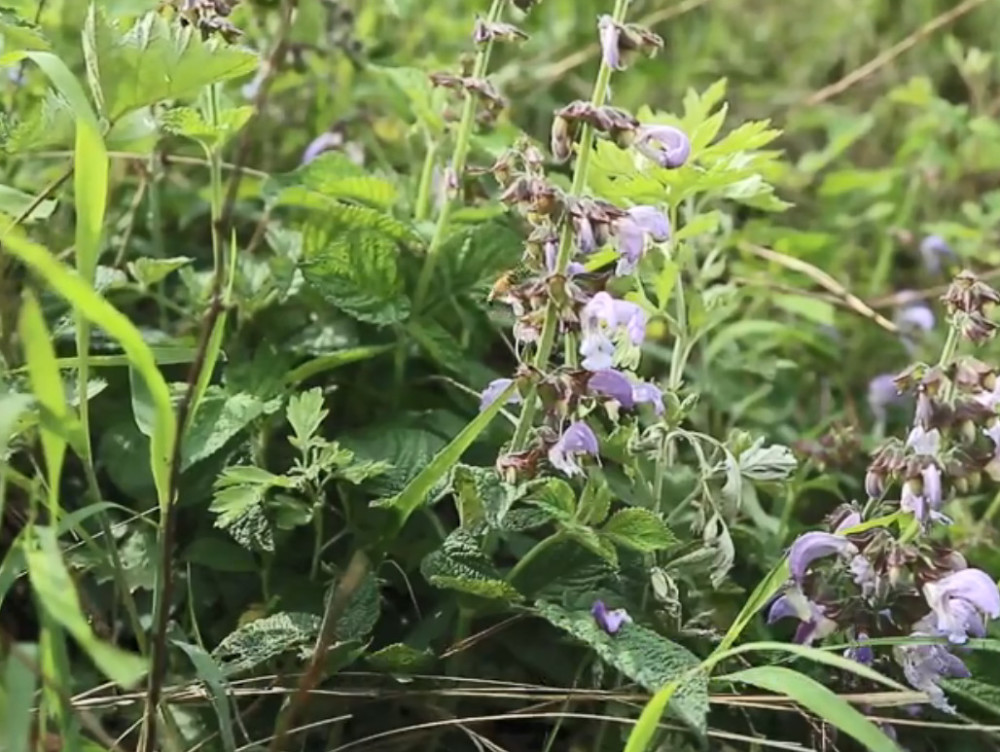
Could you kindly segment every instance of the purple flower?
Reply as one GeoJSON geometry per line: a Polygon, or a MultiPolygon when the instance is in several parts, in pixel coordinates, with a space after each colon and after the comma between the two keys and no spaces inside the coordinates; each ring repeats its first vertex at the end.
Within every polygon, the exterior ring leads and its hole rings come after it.
{"type": "MultiPolygon", "coordinates": [[[[498,399],[501,395],[513,382],[510,378],[500,378],[490,382],[481,394],[480,408],[480,412],[486,409],[498,399]]],[[[521,399],[520,395],[516,390],[506,399],[506,404],[520,403],[521,399]]]]}
{"type": "Polygon", "coordinates": [[[672,169],[682,167],[689,158],[691,150],[691,143],[688,137],[684,132],[673,126],[660,124],[640,125],[635,143],[636,148],[645,156],[665,168],[672,169]]]}
{"type": "Polygon", "coordinates": [[[1000,403],[1000,379],[997,379],[992,390],[982,390],[972,396],[976,402],[994,412],[996,408],[1000,403]]]}
{"type": "Polygon", "coordinates": [[[920,522],[926,522],[931,512],[928,501],[924,495],[916,493],[912,483],[907,482],[903,484],[900,502],[900,509],[911,514],[920,522]]]}
{"type": "Polygon", "coordinates": [[[902,397],[895,382],[895,374],[885,373],[874,378],[869,382],[868,391],[868,402],[871,410],[878,421],[884,422],[886,418],[886,409],[891,405],[899,402],[902,397]]]}
{"type": "Polygon", "coordinates": [[[836,554],[856,553],[856,548],[845,536],[818,531],[812,531],[804,534],[794,541],[789,550],[788,557],[789,569],[792,577],[797,583],[801,583],[804,578],[809,567],[814,560],[836,554]]]}
{"type": "MultiPolygon", "coordinates": [[[[960,659],[949,652],[946,646],[939,644],[907,644],[895,647],[893,652],[897,661],[902,667],[907,681],[916,689],[926,693],[932,706],[945,712],[953,713],[954,709],[947,702],[944,692],[938,684],[942,678],[967,678],[971,675],[968,669],[960,659]]],[[[928,637],[929,635],[916,632],[911,637],[928,637]]]]}
{"type": "Polygon", "coordinates": [[[625,216],[615,224],[618,241],[619,258],[615,274],[621,276],[632,273],[646,249],[647,236],[657,242],[669,240],[671,230],[669,220],[665,214],[654,207],[642,205],[630,208],[625,216]]]}
{"type": "Polygon", "coordinates": [[[612,635],[616,634],[625,623],[633,621],[624,609],[619,609],[609,610],[602,600],[596,600],[591,609],[591,613],[599,627],[608,634],[612,635]]]}
{"type": "Polygon", "coordinates": [[[994,450],[995,456],[1000,456],[1000,423],[996,423],[989,428],[983,430],[983,434],[992,440],[994,444],[994,450]]]}
{"type": "Polygon", "coordinates": [[[931,508],[935,510],[939,509],[943,499],[943,495],[941,477],[941,472],[936,464],[931,463],[923,468],[921,473],[923,484],[923,494],[931,508]]]}
{"type": "Polygon", "coordinates": [[[919,331],[928,332],[934,329],[936,321],[935,316],[931,308],[926,303],[914,303],[901,308],[896,315],[896,322],[900,329],[911,331],[919,331]]]}
{"type": "Polygon", "coordinates": [[[603,60],[606,65],[613,70],[622,70],[626,67],[621,63],[619,43],[621,29],[611,16],[605,14],[600,17],[598,22],[599,34],[603,60]]]}
{"type": "Polygon", "coordinates": [[[868,635],[863,632],[858,632],[857,639],[859,644],[848,648],[845,652],[844,656],[861,664],[870,666],[874,661],[874,652],[871,647],[865,644],[868,639],[868,635]]]}
{"type": "Polygon", "coordinates": [[[862,520],[861,514],[856,511],[851,511],[842,519],[835,529],[835,534],[840,534],[844,531],[861,524],[862,520]]]}
{"type": "Polygon", "coordinates": [[[592,430],[585,422],[578,421],[571,424],[549,450],[548,459],[553,466],[568,476],[582,474],[583,470],[576,461],[577,455],[586,454],[596,456],[599,451],[598,441],[592,430]]]}
{"type": "Polygon", "coordinates": [[[323,152],[337,148],[343,145],[344,139],[342,134],[328,131],[323,133],[312,141],[307,147],[302,156],[301,164],[308,164],[320,156],[323,152]]]}
{"type": "Polygon", "coordinates": [[[632,382],[622,373],[614,369],[602,369],[593,373],[588,382],[588,389],[615,400],[623,407],[628,409],[634,406],[633,387],[632,382]]]}
{"type": "Polygon", "coordinates": [[[644,311],[636,304],[616,299],[606,292],[600,291],[584,306],[581,317],[581,325],[582,335],[579,353],[584,356],[582,367],[593,372],[613,367],[616,349],[615,341],[622,332],[626,335],[629,343],[634,347],[638,347],[644,339],[647,317],[644,311]]]}
{"type": "Polygon", "coordinates": [[[926,269],[933,274],[937,273],[941,270],[942,262],[948,262],[956,260],[956,255],[954,251],[947,242],[940,235],[929,235],[923,239],[919,247],[919,250],[926,269]]]}
{"type": "Polygon", "coordinates": [[[799,590],[791,590],[773,601],[768,612],[767,623],[772,624],[777,621],[786,618],[797,618],[800,622],[794,637],[794,642],[807,645],[816,639],[820,639],[830,634],[836,627],[836,623],[826,617],[824,608],[819,604],[809,600],[799,590]]]}
{"type": "MultiPolygon", "coordinates": [[[[558,244],[554,241],[549,241],[544,244],[544,250],[547,269],[550,275],[555,274],[556,270],[558,254],[558,244]]],[[[565,274],[569,278],[585,272],[585,268],[583,264],[571,261],[567,266],[565,274]]]]}
{"type": "Polygon", "coordinates": [[[910,432],[907,439],[906,444],[915,454],[933,457],[937,455],[940,447],[940,432],[936,429],[927,430],[920,426],[916,426],[910,432]]]}
{"type": "Polygon", "coordinates": [[[949,641],[956,643],[966,643],[969,634],[980,637],[985,635],[985,625],[982,617],[986,616],[993,619],[1000,618],[1000,592],[995,582],[984,571],[977,569],[964,569],[936,581],[926,583],[923,588],[924,596],[936,620],[935,625],[938,632],[948,636],[949,641]]]}
{"type": "Polygon", "coordinates": [[[598,393],[616,401],[625,409],[630,409],[638,404],[647,403],[652,404],[657,415],[663,414],[664,409],[661,390],[653,384],[642,382],[636,383],[623,373],[614,369],[602,369],[595,372],[588,380],[588,389],[598,393]]]}

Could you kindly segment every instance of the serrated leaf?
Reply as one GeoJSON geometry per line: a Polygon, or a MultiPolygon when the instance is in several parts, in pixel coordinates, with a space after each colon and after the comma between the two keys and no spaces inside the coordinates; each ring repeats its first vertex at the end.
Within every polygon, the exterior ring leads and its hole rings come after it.
{"type": "Polygon", "coordinates": [[[614,568],[618,568],[618,556],[614,546],[610,541],[601,537],[592,528],[577,524],[568,524],[563,529],[564,533],[570,538],[585,548],[603,559],[614,568]]]}
{"type": "Polygon", "coordinates": [[[353,462],[336,470],[335,477],[345,480],[356,485],[361,484],[368,480],[379,476],[389,471],[392,467],[390,463],[382,461],[374,461],[365,460],[357,462],[353,462]]]}
{"type": "Polygon", "coordinates": [[[489,525],[495,528],[503,527],[503,522],[516,498],[516,490],[503,482],[494,468],[457,465],[454,472],[453,487],[459,506],[460,519],[462,527],[469,527],[481,520],[487,521],[489,525]]]}
{"type": "Polygon", "coordinates": [[[426,580],[434,586],[486,598],[508,600],[520,600],[521,596],[516,589],[504,580],[472,535],[464,529],[459,528],[450,534],[443,543],[441,548],[425,557],[421,564],[421,572],[426,580]]]}
{"type": "Polygon", "coordinates": [[[181,256],[163,259],[144,257],[129,263],[128,268],[132,275],[145,289],[162,281],[171,273],[193,262],[193,258],[181,256]]]}
{"type": "Polygon", "coordinates": [[[183,461],[182,468],[186,469],[214,454],[265,412],[266,405],[255,396],[244,393],[229,395],[213,390],[208,392],[203,400],[195,417],[189,428],[183,444],[183,461]]]}
{"type": "Polygon", "coordinates": [[[0,36],[3,40],[3,49],[5,53],[24,50],[40,51],[50,49],[50,44],[39,27],[27,20],[22,18],[8,8],[0,8],[0,36]]]}
{"type": "Polygon", "coordinates": [[[532,485],[526,494],[524,501],[546,511],[554,518],[565,521],[572,519],[576,511],[577,502],[574,490],[567,482],[559,478],[549,478],[537,484],[532,485]]]}
{"type": "MultiPolygon", "coordinates": [[[[21,216],[26,211],[35,203],[37,197],[6,185],[0,185],[0,213],[13,217],[21,216]]],[[[58,203],[55,199],[45,199],[35,205],[31,212],[24,219],[25,223],[48,219],[54,211],[58,203]]]]}
{"type": "Polygon", "coordinates": [[[466,375],[469,370],[465,349],[446,328],[432,320],[413,320],[407,323],[406,330],[433,361],[443,368],[459,375],[466,375]]]}
{"type": "Polygon", "coordinates": [[[385,76],[408,99],[411,109],[418,121],[433,131],[440,133],[444,128],[441,106],[441,100],[431,83],[425,71],[417,68],[407,67],[384,67],[370,66],[375,70],[385,76]]]}
{"type": "Polygon", "coordinates": [[[186,137],[199,142],[211,149],[223,145],[242,129],[253,115],[254,109],[250,105],[232,108],[224,108],[217,114],[217,123],[207,122],[199,110],[189,107],[181,107],[168,110],[160,115],[160,121],[163,128],[168,132],[186,137]]]}
{"type": "Polygon", "coordinates": [[[299,651],[311,647],[317,636],[321,620],[313,614],[282,612],[244,624],[221,641],[212,653],[212,657],[218,661],[224,675],[248,672],[287,653],[299,651]]]}
{"type": "Polygon", "coordinates": [[[295,434],[296,445],[301,451],[306,447],[329,412],[323,407],[324,403],[322,388],[316,387],[305,392],[294,395],[290,398],[286,411],[286,417],[295,434]]]}
{"type": "Polygon", "coordinates": [[[289,173],[272,176],[266,180],[262,188],[262,195],[269,206],[294,205],[323,209],[333,201],[344,200],[354,201],[386,210],[398,201],[396,187],[386,179],[372,176],[343,153],[328,151],[306,164],[289,173]]]}
{"type": "Polygon", "coordinates": [[[6,153],[20,153],[67,145],[72,143],[75,120],[72,109],[66,99],[52,90],[48,90],[40,103],[25,114],[18,113],[0,118],[0,143],[6,153]]]}
{"type": "Polygon", "coordinates": [[[118,21],[111,19],[92,5],[84,30],[84,45],[89,79],[95,96],[109,120],[116,120],[129,111],[168,99],[176,99],[196,94],[205,86],[252,73],[258,68],[260,58],[251,50],[223,43],[216,38],[204,40],[197,26],[169,22],[166,18],[155,12],[144,15],[126,32],[121,29],[118,21]]]}
{"type": "Polygon", "coordinates": [[[588,477],[588,481],[580,498],[578,506],[578,520],[586,525],[597,525],[604,522],[610,511],[612,493],[607,482],[602,474],[595,472],[588,477]]]}
{"type": "Polygon", "coordinates": [[[337,624],[335,633],[338,641],[362,640],[370,634],[378,620],[380,608],[378,581],[374,573],[370,571],[358,588],[354,592],[337,624]]]}
{"type": "Polygon", "coordinates": [[[462,294],[467,293],[480,296],[484,299],[500,273],[514,267],[519,263],[523,250],[523,238],[504,221],[489,221],[475,224],[471,229],[463,229],[447,239],[442,247],[441,282],[446,286],[441,298],[442,302],[446,301],[450,294],[462,294]]]}
{"type": "Polygon", "coordinates": [[[966,700],[975,704],[996,716],[1000,716],[1000,687],[974,679],[954,679],[941,681],[941,685],[950,692],[966,700]]]}
{"type": "Polygon", "coordinates": [[[409,315],[410,303],[403,290],[402,280],[397,264],[397,247],[386,235],[338,228],[338,223],[309,223],[303,231],[303,251],[302,272],[306,281],[329,302],[353,318],[372,324],[386,325],[401,321],[409,315]]]}
{"type": "MultiPolygon", "coordinates": [[[[600,628],[588,611],[569,611],[552,603],[541,601],[535,604],[539,614],[548,621],[589,646],[604,660],[650,692],[655,692],[672,681],[679,679],[700,663],[699,659],[685,648],[638,624],[627,623],[614,635],[610,635],[600,628]]],[[[704,734],[708,707],[707,677],[700,673],[685,681],[674,695],[669,710],[693,728],[704,734]]]]}
{"type": "Polygon", "coordinates": [[[669,548],[678,542],[676,537],[660,516],[651,510],[639,507],[630,507],[613,514],[601,529],[601,535],[624,547],[634,550],[648,553],[669,548]]]}
{"type": "Polygon", "coordinates": [[[394,643],[367,655],[365,661],[377,671],[404,675],[418,673],[428,670],[435,660],[434,653],[428,649],[420,650],[403,643],[394,643]]]}
{"type": "MultiPolygon", "coordinates": [[[[388,463],[389,467],[369,484],[373,494],[379,496],[391,496],[399,492],[429,464],[439,450],[445,446],[445,441],[438,435],[419,428],[397,426],[389,424],[373,426],[340,438],[340,443],[355,454],[355,460],[376,463],[388,463]]],[[[447,479],[438,482],[430,495],[434,495],[446,487],[447,479]]]]}
{"type": "Polygon", "coordinates": [[[238,543],[251,550],[270,552],[274,550],[273,531],[265,513],[264,501],[269,489],[276,487],[288,487],[291,483],[286,477],[272,474],[265,470],[252,466],[234,466],[225,469],[215,483],[215,491],[209,510],[217,515],[215,527],[226,530],[238,543]]]}
{"type": "Polygon", "coordinates": [[[0,394],[0,461],[3,461],[10,441],[17,435],[18,427],[22,419],[34,402],[34,398],[30,395],[13,392],[0,394]]]}

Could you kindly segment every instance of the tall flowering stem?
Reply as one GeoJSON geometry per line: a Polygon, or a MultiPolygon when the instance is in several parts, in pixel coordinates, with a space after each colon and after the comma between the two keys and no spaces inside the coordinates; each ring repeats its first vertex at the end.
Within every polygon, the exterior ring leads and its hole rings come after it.
{"type": "MultiPolygon", "coordinates": [[[[590,159],[595,140],[595,131],[592,124],[586,123],[582,126],[570,195],[576,197],[582,194],[586,185],[590,159]]],[[[533,364],[536,370],[542,371],[547,367],[555,341],[559,319],[557,302],[550,299],[547,305],[544,321],[533,364]]],[[[515,452],[523,449],[535,417],[536,405],[536,389],[532,385],[525,400],[510,448],[515,452]]],[[[565,275],[572,255],[573,245],[573,235],[571,223],[565,220],[561,229],[560,240],[554,271],[555,275],[565,275]]],[[[596,108],[605,105],[613,67],[603,57],[590,102],[596,108]]],[[[611,17],[617,24],[623,23],[631,0],[617,0],[611,17]]]]}
{"type": "MultiPolygon", "coordinates": [[[[423,303],[431,281],[438,256],[446,235],[455,201],[450,198],[444,202],[439,214],[434,233],[430,242],[418,282],[414,300],[414,309],[419,310],[423,303]]],[[[456,136],[456,140],[451,165],[451,173],[460,183],[465,170],[475,118],[478,96],[474,91],[466,90],[464,105],[456,136]]],[[[475,58],[471,78],[482,79],[487,71],[495,40],[490,38],[479,47],[475,58]]],[[[487,24],[499,22],[508,0],[493,0],[487,16],[487,24]]]]}

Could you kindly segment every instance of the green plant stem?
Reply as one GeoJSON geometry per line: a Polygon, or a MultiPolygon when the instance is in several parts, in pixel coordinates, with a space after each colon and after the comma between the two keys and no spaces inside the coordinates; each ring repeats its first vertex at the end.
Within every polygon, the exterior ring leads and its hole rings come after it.
{"type": "MultiPolygon", "coordinates": [[[[541,334],[533,364],[538,371],[543,372],[547,369],[552,352],[559,323],[559,304],[551,298],[547,305],[541,334]]],[[[595,141],[595,131],[591,125],[585,124],[582,129],[570,192],[570,196],[576,197],[582,194],[586,186],[589,164],[595,141]]],[[[515,453],[523,449],[535,417],[537,390],[533,385],[526,396],[511,446],[515,453]]],[[[573,246],[573,236],[571,224],[565,220],[561,232],[554,274],[564,275],[571,259],[573,246]]],[[[602,59],[591,98],[592,106],[601,107],[606,101],[612,70],[602,59]]],[[[623,23],[630,0],[616,0],[613,15],[614,21],[623,23]]]]}
{"type": "MultiPolygon", "coordinates": [[[[449,196],[442,206],[432,238],[426,254],[414,297],[414,310],[420,311],[432,279],[435,265],[446,235],[451,214],[456,201],[449,196]]],[[[466,91],[463,110],[457,131],[455,146],[451,163],[451,170],[457,181],[461,185],[468,155],[475,118],[478,97],[474,92],[466,91]]],[[[472,78],[481,79],[486,75],[494,41],[490,40],[480,46],[473,64],[472,78]]],[[[494,23],[499,20],[508,0],[493,0],[485,22],[494,23]]]]}
{"type": "Polygon", "coordinates": [[[514,584],[518,577],[539,554],[556,543],[562,541],[564,536],[561,530],[542,540],[529,550],[527,554],[521,558],[509,572],[507,578],[508,583],[514,584]]]}
{"type": "Polygon", "coordinates": [[[433,174],[439,145],[428,133],[426,152],[420,179],[414,211],[414,221],[421,222],[428,218],[431,204],[431,192],[433,180],[433,174]]]}

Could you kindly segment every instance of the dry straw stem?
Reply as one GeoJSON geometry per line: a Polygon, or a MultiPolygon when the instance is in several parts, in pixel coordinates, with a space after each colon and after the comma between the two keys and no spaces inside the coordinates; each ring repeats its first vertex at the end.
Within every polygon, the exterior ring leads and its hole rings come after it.
{"type": "Polygon", "coordinates": [[[807,276],[826,290],[843,301],[843,305],[857,313],[873,321],[888,332],[895,334],[899,331],[896,325],[877,312],[870,306],[851,292],[831,276],[817,267],[799,259],[759,246],[742,242],[740,249],[759,257],[778,264],[790,270],[798,272],[807,276]]]}
{"type": "Polygon", "coordinates": [[[856,84],[864,80],[937,31],[984,4],[988,0],[967,0],[939,15],[919,28],[902,40],[835,82],[815,92],[802,103],[807,106],[815,106],[839,95],[856,84]]]}

